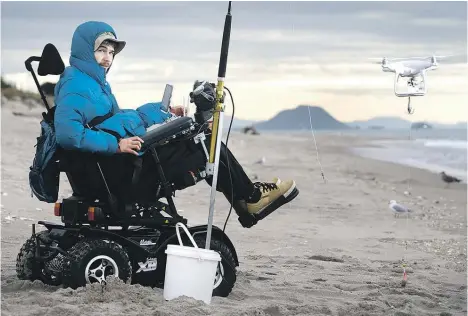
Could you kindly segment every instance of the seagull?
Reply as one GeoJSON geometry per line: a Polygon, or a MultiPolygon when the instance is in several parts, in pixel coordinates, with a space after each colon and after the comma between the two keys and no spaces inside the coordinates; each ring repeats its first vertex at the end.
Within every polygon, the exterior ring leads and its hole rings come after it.
{"type": "Polygon", "coordinates": [[[447,188],[449,184],[453,182],[457,182],[457,183],[461,182],[461,180],[455,177],[448,175],[447,175],[444,171],[440,173],[442,177],[442,180],[447,184],[446,186],[447,188]]]}
{"type": "Polygon", "coordinates": [[[389,204],[389,208],[394,212],[394,215],[395,217],[400,214],[407,214],[412,211],[411,210],[404,206],[397,203],[396,202],[395,200],[391,200],[389,204]]]}

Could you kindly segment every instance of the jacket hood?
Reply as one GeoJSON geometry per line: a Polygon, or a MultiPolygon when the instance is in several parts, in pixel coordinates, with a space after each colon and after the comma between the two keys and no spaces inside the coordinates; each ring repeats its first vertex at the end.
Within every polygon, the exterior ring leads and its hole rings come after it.
{"type": "Polygon", "coordinates": [[[71,47],[71,51],[70,64],[93,78],[101,84],[105,85],[105,69],[98,64],[94,56],[94,48],[96,39],[103,33],[108,32],[112,33],[117,39],[117,36],[113,28],[106,23],[97,21],[90,21],[82,24],[77,27],[73,35],[71,47]]]}

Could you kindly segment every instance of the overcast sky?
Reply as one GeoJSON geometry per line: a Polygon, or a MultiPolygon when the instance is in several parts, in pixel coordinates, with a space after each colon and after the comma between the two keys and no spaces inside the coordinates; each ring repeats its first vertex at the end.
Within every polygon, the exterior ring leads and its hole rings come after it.
{"type": "MultiPolygon", "coordinates": [[[[453,122],[468,117],[468,84],[466,56],[467,46],[467,2],[238,2],[234,1],[232,7],[233,23],[225,84],[232,90],[236,104],[236,117],[247,119],[269,119],[282,109],[293,108],[300,104],[320,105],[338,120],[346,121],[381,116],[395,115],[414,120],[437,120],[441,122],[453,122]],[[380,66],[369,62],[368,57],[392,57],[429,56],[433,55],[464,54],[447,61],[441,60],[439,69],[428,73],[428,92],[426,96],[411,99],[417,112],[410,118],[405,114],[407,100],[393,95],[393,74],[381,72],[380,66]]],[[[172,83],[175,87],[173,101],[179,104],[188,93],[194,80],[201,79],[216,81],[223,26],[228,2],[1,2],[1,74],[26,89],[34,89],[34,82],[24,67],[24,60],[33,55],[40,55],[45,44],[51,42],[58,48],[67,66],[71,39],[75,29],[80,23],[90,20],[101,20],[113,25],[119,39],[127,40],[127,46],[117,57],[108,78],[121,108],[134,108],[144,103],[161,99],[165,83],[172,83]]],[[[226,105],[228,114],[231,106],[228,101],[226,105]]],[[[56,76],[47,78],[56,82],[56,76]]]]}

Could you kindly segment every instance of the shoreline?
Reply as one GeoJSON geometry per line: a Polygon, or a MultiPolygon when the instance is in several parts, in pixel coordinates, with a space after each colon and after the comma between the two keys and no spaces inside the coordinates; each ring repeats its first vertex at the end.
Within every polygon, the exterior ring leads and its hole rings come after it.
{"type": "Polygon", "coordinates": [[[440,172],[445,171],[445,172],[462,180],[462,183],[466,183],[467,179],[467,171],[462,169],[454,168],[440,164],[434,164],[422,162],[418,161],[416,158],[406,157],[402,159],[396,159],[396,157],[392,157],[384,155],[384,151],[390,151],[390,147],[376,145],[372,142],[367,146],[361,147],[357,147],[349,148],[349,150],[352,154],[360,156],[366,158],[400,165],[405,167],[409,169],[416,169],[425,170],[430,172],[440,177],[440,172]]]}

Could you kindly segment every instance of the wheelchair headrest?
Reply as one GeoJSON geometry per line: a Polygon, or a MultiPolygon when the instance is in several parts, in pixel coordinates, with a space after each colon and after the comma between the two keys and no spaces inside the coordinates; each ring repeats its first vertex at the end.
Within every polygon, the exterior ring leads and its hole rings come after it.
{"type": "Polygon", "coordinates": [[[41,58],[39,62],[38,71],[39,76],[53,75],[59,75],[63,73],[65,66],[61,57],[58,51],[54,45],[49,43],[44,47],[41,58]]]}

